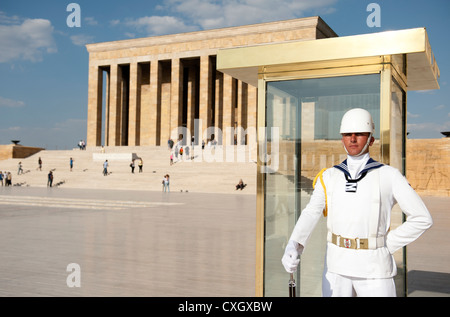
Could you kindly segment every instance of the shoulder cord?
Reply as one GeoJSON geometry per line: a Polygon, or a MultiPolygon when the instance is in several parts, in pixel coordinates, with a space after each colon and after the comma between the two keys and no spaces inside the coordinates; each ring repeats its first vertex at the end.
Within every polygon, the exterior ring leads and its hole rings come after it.
{"type": "Polygon", "coordinates": [[[328,168],[323,168],[316,176],[313,181],[313,188],[315,188],[315,183],[316,185],[317,178],[319,178],[321,183],[324,190],[325,198],[325,206],[323,212],[324,217],[327,217],[327,213],[328,209],[327,204],[327,195],[326,188],[324,183],[322,173],[328,168]]]}

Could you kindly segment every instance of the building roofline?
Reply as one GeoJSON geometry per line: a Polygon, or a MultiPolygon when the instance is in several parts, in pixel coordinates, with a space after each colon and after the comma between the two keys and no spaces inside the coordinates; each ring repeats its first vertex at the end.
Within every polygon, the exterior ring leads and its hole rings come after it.
{"type": "Polygon", "coordinates": [[[190,32],[131,39],[87,44],[86,47],[89,53],[94,52],[100,52],[160,45],[179,43],[220,38],[224,37],[244,35],[274,31],[292,30],[298,28],[306,28],[315,26],[318,31],[328,37],[335,37],[338,35],[318,16],[269,22],[222,28],[190,32]]]}

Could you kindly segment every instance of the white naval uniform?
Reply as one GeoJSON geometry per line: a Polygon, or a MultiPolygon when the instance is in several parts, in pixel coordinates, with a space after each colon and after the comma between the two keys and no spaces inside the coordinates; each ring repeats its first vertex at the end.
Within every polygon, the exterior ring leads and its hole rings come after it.
{"type": "MultiPolygon", "coordinates": [[[[367,175],[358,182],[356,192],[345,192],[347,181],[343,172],[336,167],[327,169],[323,174],[323,179],[327,193],[328,215],[328,230],[337,235],[347,238],[367,238],[376,231],[377,239],[373,239],[369,244],[371,249],[346,249],[328,241],[324,277],[327,272],[347,277],[370,279],[381,279],[392,278],[398,272],[392,254],[397,250],[417,239],[422,233],[432,225],[432,219],[426,207],[418,195],[411,187],[403,175],[396,169],[387,165],[382,166],[368,171],[367,175]],[[395,229],[389,231],[391,220],[391,209],[396,202],[407,217],[407,221],[395,229]],[[374,219],[374,203],[380,213],[374,219]],[[376,182],[374,177],[379,177],[379,190],[376,182]],[[380,191],[377,198],[374,191],[380,191]],[[374,246],[374,241],[378,241],[378,245],[374,246]]],[[[302,212],[291,235],[290,239],[306,247],[311,234],[321,215],[325,205],[325,191],[318,181],[309,203],[302,212]]],[[[368,153],[360,157],[354,157],[348,156],[346,160],[348,171],[353,179],[357,178],[366,165],[370,158],[368,153]]]]}

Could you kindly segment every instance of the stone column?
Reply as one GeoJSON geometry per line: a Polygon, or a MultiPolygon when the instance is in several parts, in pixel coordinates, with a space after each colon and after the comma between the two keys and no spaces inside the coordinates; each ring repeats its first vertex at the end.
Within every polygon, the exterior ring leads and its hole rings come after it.
{"type": "Polygon", "coordinates": [[[227,135],[227,128],[234,128],[235,118],[235,96],[236,92],[235,89],[234,78],[229,75],[225,74],[223,76],[223,126],[222,130],[223,136],[223,140],[222,145],[230,145],[234,144],[234,136],[231,135],[227,135]]]}
{"type": "Polygon", "coordinates": [[[141,71],[141,85],[140,92],[141,90],[140,121],[140,146],[150,145],[150,133],[151,123],[150,119],[151,115],[150,104],[150,78],[149,80],[150,72],[150,68],[153,64],[158,62],[153,60],[151,63],[143,63],[140,65],[141,71]]]}
{"type": "Polygon", "coordinates": [[[257,128],[256,130],[257,124],[257,87],[248,84],[247,89],[247,144],[250,150],[250,158],[257,160],[257,138],[256,134],[257,128]]]}
{"type": "Polygon", "coordinates": [[[172,58],[171,81],[171,111],[170,126],[171,136],[175,143],[178,139],[178,130],[173,136],[173,130],[179,128],[181,124],[181,114],[180,105],[182,101],[182,96],[183,70],[180,58],[172,58]]]}
{"type": "Polygon", "coordinates": [[[248,95],[248,84],[244,83],[245,82],[238,81],[237,102],[236,115],[237,126],[238,130],[236,131],[237,135],[238,145],[242,145],[246,144],[245,142],[245,138],[244,131],[246,134],[247,124],[247,117],[248,95]]]}
{"type": "Polygon", "coordinates": [[[222,140],[223,118],[223,73],[216,71],[215,88],[215,115],[214,140],[218,142],[218,144],[222,144],[222,140]]]}
{"type": "Polygon", "coordinates": [[[150,131],[149,140],[149,145],[160,145],[161,113],[161,67],[159,61],[153,61],[150,66],[150,113],[149,111],[150,119],[149,125],[150,131]]]}
{"type": "Polygon", "coordinates": [[[304,141],[313,141],[314,139],[315,127],[315,102],[313,101],[311,102],[302,102],[301,105],[301,140],[304,141]]]}
{"type": "MultiPolygon", "coordinates": [[[[196,71],[195,67],[191,65],[188,69],[187,102],[187,129],[192,137],[195,133],[194,128],[195,113],[196,99],[196,90],[197,86],[196,75],[196,71]]],[[[191,142],[191,140],[186,140],[189,145],[191,142]]]]}
{"type": "Polygon", "coordinates": [[[103,83],[102,70],[97,66],[90,66],[89,69],[88,99],[87,127],[87,141],[86,139],[87,146],[100,146],[101,144],[102,111],[102,93],[103,83]]]}
{"type": "Polygon", "coordinates": [[[170,63],[166,62],[160,62],[161,76],[161,102],[160,100],[161,108],[161,126],[160,131],[161,135],[160,139],[161,145],[167,145],[167,140],[171,137],[170,132],[171,134],[170,128],[171,114],[170,110],[171,106],[171,72],[170,63]]]}
{"type": "Polygon", "coordinates": [[[128,146],[138,146],[140,143],[139,136],[140,138],[140,91],[141,73],[141,69],[138,63],[130,63],[130,82],[129,107],[128,140],[128,146]]]}
{"type": "MultiPolygon", "coordinates": [[[[212,118],[211,106],[212,98],[212,83],[213,85],[212,68],[210,58],[207,54],[206,56],[200,56],[200,80],[199,113],[199,117],[201,124],[201,131],[199,131],[199,137],[196,141],[201,146],[201,140],[203,133],[207,128],[211,126],[212,118]]],[[[206,142],[208,140],[203,140],[206,142]]]]}
{"type": "Polygon", "coordinates": [[[109,118],[109,134],[108,146],[115,146],[120,145],[120,127],[121,109],[120,105],[121,101],[120,94],[120,68],[117,64],[115,65],[111,65],[110,78],[109,118]]]}

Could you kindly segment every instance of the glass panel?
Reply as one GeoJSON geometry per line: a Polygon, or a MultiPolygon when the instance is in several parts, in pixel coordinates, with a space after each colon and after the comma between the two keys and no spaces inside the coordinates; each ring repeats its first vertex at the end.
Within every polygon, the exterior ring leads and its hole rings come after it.
{"type": "MultiPolygon", "coordinates": [[[[394,79],[392,79],[391,84],[391,134],[390,157],[390,165],[400,170],[405,175],[405,151],[406,115],[405,111],[406,105],[406,94],[394,79]]],[[[405,259],[406,253],[406,249],[394,252],[394,257],[397,267],[397,277],[396,275],[395,280],[397,291],[397,296],[401,297],[406,296],[406,263],[405,259]]],[[[404,216],[398,205],[394,205],[391,214],[391,228],[392,230],[401,225],[404,220],[404,216]]]]}
{"type": "MultiPolygon", "coordinates": [[[[380,74],[268,82],[266,89],[266,113],[267,149],[273,159],[278,154],[278,163],[275,169],[265,175],[265,191],[264,296],[288,296],[288,285],[289,275],[285,271],[280,261],[286,244],[301,211],[309,201],[313,189],[312,182],[316,174],[324,167],[330,167],[341,162],[347,156],[341,145],[339,130],[340,121],[344,113],[351,108],[360,107],[369,110],[372,114],[376,128],[375,138],[379,140],[380,96],[380,74]],[[276,135],[273,131],[278,132],[279,139],[275,140],[276,135]],[[271,147],[276,141],[276,145],[271,152],[271,147]]],[[[302,257],[301,265],[296,277],[298,296],[321,296],[321,285],[326,243],[326,218],[322,217],[318,224],[302,257]]],[[[371,149],[371,156],[379,161],[380,145],[377,141],[371,149]]]]}

